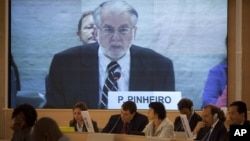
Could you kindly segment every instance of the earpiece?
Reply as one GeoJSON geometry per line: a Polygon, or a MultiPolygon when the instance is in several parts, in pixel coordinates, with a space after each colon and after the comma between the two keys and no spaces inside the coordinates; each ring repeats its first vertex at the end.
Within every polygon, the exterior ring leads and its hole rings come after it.
{"type": "Polygon", "coordinates": [[[195,110],[194,109],[193,105],[191,108],[191,111],[195,110]]]}
{"type": "Polygon", "coordinates": [[[218,116],[218,114],[216,112],[213,116],[213,119],[216,120],[217,120],[218,116]]]}

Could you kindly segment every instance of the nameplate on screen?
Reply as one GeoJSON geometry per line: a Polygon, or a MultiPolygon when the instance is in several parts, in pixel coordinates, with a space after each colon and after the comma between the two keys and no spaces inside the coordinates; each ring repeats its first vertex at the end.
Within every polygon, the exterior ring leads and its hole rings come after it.
{"type": "Polygon", "coordinates": [[[177,104],[180,100],[182,98],[181,93],[182,92],[174,91],[159,91],[155,92],[145,91],[110,91],[108,94],[108,101],[109,101],[108,105],[108,109],[120,109],[123,102],[130,100],[135,102],[137,106],[137,109],[148,109],[149,107],[148,108],[149,103],[154,102],[162,102],[167,110],[178,110],[177,105],[177,104]]]}

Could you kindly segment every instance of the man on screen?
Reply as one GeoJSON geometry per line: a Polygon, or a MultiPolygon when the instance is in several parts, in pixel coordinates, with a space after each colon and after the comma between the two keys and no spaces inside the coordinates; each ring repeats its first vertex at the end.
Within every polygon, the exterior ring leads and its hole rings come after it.
{"type": "Polygon", "coordinates": [[[83,101],[88,105],[90,109],[96,108],[100,108],[104,109],[108,108],[108,91],[175,91],[175,81],[173,64],[171,60],[149,49],[140,47],[133,44],[135,38],[137,27],[138,14],[136,10],[124,1],[111,0],[103,3],[94,10],[94,20],[96,27],[97,43],[74,47],[56,54],[53,59],[50,67],[49,76],[49,81],[50,88],[46,93],[46,98],[47,102],[45,107],[50,108],[70,108],[78,101],[83,101]]]}

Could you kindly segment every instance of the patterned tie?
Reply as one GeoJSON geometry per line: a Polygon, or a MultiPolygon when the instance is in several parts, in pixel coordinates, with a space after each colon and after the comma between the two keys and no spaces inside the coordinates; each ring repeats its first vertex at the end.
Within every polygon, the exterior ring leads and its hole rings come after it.
{"type": "Polygon", "coordinates": [[[111,62],[107,67],[108,72],[108,76],[105,81],[105,83],[103,87],[102,95],[101,106],[102,109],[106,109],[107,108],[108,100],[108,91],[117,91],[118,89],[117,83],[116,82],[114,78],[114,72],[119,66],[120,65],[116,62],[111,62]]]}
{"type": "Polygon", "coordinates": [[[129,123],[125,122],[124,121],[123,126],[121,130],[121,134],[126,134],[127,129],[128,125],[128,124],[129,123]]]}

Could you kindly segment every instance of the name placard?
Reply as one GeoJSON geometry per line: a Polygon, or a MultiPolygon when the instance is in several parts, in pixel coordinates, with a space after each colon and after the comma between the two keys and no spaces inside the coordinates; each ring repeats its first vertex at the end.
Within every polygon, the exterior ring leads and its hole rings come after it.
{"type": "Polygon", "coordinates": [[[135,102],[137,106],[137,109],[148,109],[149,107],[148,108],[149,103],[154,102],[162,102],[167,110],[177,110],[177,104],[181,98],[181,92],[177,91],[156,91],[158,92],[152,91],[119,91],[113,92],[115,91],[110,91],[108,94],[108,101],[109,101],[108,105],[108,109],[120,109],[123,102],[130,100],[135,102]]]}

